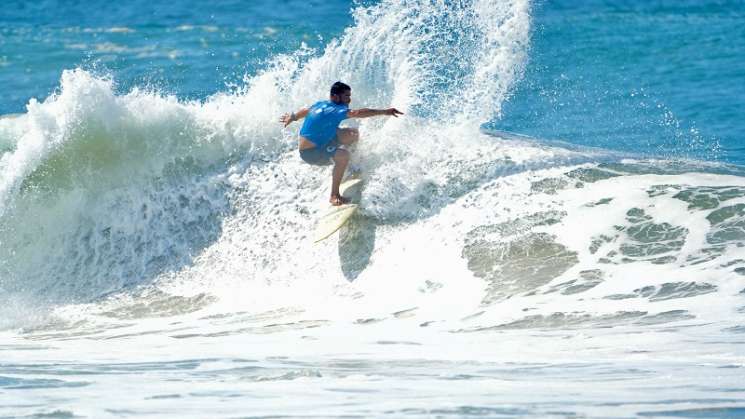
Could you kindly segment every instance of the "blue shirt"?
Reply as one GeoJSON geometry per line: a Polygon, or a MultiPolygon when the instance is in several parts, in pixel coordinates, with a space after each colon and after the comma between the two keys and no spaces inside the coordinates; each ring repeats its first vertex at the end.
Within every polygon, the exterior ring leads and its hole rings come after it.
{"type": "Polygon", "coordinates": [[[347,105],[342,103],[338,104],[327,100],[317,102],[311,106],[300,131],[300,135],[311,141],[319,148],[324,146],[332,140],[336,136],[338,127],[341,122],[346,119],[349,109],[347,105]]]}

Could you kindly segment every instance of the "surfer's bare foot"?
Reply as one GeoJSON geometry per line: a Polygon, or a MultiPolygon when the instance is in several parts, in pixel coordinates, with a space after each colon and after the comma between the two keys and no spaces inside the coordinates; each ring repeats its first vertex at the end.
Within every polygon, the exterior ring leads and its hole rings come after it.
{"type": "Polygon", "coordinates": [[[331,195],[331,197],[329,201],[332,205],[333,206],[339,206],[345,204],[347,204],[352,201],[348,198],[343,197],[340,195],[331,195]]]}

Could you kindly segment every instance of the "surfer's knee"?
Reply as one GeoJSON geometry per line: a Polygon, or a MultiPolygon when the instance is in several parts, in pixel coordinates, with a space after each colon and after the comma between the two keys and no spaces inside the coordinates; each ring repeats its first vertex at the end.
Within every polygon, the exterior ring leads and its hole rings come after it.
{"type": "Polygon", "coordinates": [[[340,128],[337,133],[339,140],[342,144],[349,145],[353,144],[359,140],[359,132],[357,128],[340,128]]]}

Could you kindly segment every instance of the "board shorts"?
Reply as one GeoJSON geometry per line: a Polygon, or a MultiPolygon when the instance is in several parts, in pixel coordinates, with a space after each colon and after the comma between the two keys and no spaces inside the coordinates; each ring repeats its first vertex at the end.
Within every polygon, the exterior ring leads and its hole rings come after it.
{"type": "Polygon", "coordinates": [[[330,142],[320,148],[316,147],[300,150],[300,156],[302,160],[309,164],[321,166],[333,165],[333,157],[338,149],[339,145],[337,137],[334,137],[330,142]]]}

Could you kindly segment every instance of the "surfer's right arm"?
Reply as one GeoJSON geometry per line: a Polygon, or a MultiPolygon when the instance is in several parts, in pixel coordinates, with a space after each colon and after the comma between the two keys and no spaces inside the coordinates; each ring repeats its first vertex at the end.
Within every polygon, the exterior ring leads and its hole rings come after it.
{"type": "Polygon", "coordinates": [[[306,117],[309,112],[309,108],[303,108],[295,112],[283,114],[279,121],[286,127],[291,123],[302,119],[306,117]]]}

